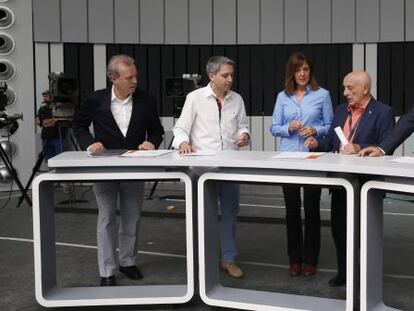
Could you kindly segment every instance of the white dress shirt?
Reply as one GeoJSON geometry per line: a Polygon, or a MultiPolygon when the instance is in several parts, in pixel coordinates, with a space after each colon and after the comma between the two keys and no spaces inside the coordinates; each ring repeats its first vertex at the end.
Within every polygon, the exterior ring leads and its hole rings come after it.
{"type": "Polygon", "coordinates": [[[189,142],[195,150],[210,150],[214,151],[223,150],[237,150],[238,146],[235,143],[242,133],[249,134],[248,125],[244,103],[242,97],[235,92],[229,91],[222,104],[221,114],[218,110],[217,98],[210,85],[196,90],[188,94],[180,117],[175,125],[173,129],[174,135],[173,147],[178,149],[182,142],[189,142]]]}
{"type": "Polygon", "coordinates": [[[126,137],[127,132],[131,117],[132,109],[132,94],[127,99],[123,100],[118,99],[116,95],[114,90],[114,86],[112,86],[111,103],[111,111],[116,122],[124,137],[126,137]]]}

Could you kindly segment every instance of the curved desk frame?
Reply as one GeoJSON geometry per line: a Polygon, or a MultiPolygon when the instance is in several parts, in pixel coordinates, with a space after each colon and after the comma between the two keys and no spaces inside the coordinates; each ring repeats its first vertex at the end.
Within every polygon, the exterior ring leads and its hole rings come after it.
{"type": "Polygon", "coordinates": [[[33,181],[33,215],[35,278],[35,292],[37,301],[45,307],[119,305],[162,304],[178,304],[188,302],[192,297],[194,293],[193,231],[192,206],[192,183],[190,177],[181,172],[150,171],[146,172],[120,172],[104,170],[91,170],[83,169],[84,173],[77,173],[71,172],[65,173],[53,172],[40,175],[33,181]],[[56,270],[55,229],[54,214],[53,181],[81,181],[136,180],[179,180],[185,183],[186,207],[186,250],[187,284],[181,285],[154,285],[103,287],[84,287],[62,288],[57,287],[56,270]]]}
{"type": "Polygon", "coordinates": [[[270,311],[307,310],[318,311],[353,310],[354,296],[353,290],[354,244],[354,208],[355,188],[351,182],[343,178],[325,177],[317,177],[311,172],[302,172],[292,175],[285,171],[269,171],[265,173],[241,173],[213,172],[206,173],[201,176],[198,183],[198,228],[200,296],[207,305],[250,310],[270,311]],[[325,186],[343,186],[347,193],[347,291],[346,300],[316,297],[232,288],[222,286],[219,281],[219,262],[217,200],[216,183],[220,181],[262,183],[318,185],[325,186]]]}
{"type": "Polygon", "coordinates": [[[356,294],[353,290],[354,282],[353,268],[354,236],[354,208],[361,204],[361,305],[355,307],[365,311],[397,310],[384,305],[382,297],[382,207],[382,203],[379,199],[381,193],[387,190],[414,193],[414,165],[388,162],[392,157],[386,156],[378,158],[349,156],[329,153],[313,160],[300,161],[296,160],[276,160],[272,158],[276,152],[238,151],[221,151],[213,156],[183,158],[177,153],[170,153],[156,158],[136,159],[116,159],[116,164],[109,158],[88,158],[85,152],[65,152],[49,160],[49,166],[58,168],[58,172],[42,175],[36,178],[33,188],[34,210],[35,266],[36,297],[41,304],[48,306],[182,303],[188,301],[193,294],[194,278],[191,272],[193,267],[191,214],[186,218],[187,234],[187,264],[188,282],[187,286],[160,287],[160,293],[156,287],[136,287],[120,287],[116,289],[84,288],[82,293],[73,289],[56,289],[54,238],[44,234],[49,230],[54,233],[52,201],[48,196],[53,191],[42,181],[64,180],[125,179],[129,171],[146,170],[146,173],[135,173],[131,179],[181,179],[186,184],[186,211],[191,213],[192,198],[190,177],[181,173],[156,173],[156,169],[174,166],[181,167],[222,167],[218,173],[207,173],[200,178],[198,185],[199,199],[199,230],[200,284],[200,296],[209,305],[262,311],[275,310],[348,310],[352,310],[356,294]],[[218,258],[217,249],[212,247],[218,242],[205,232],[212,232],[217,223],[217,211],[208,208],[214,204],[213,185],[218,180],[226,180],[246,182],[294,183],[343,186],[347,190],[348,206],[347,247],[348,251],[347,266],[347,301],[339,300],[227,288],[220,285],[218,281],[218,258]],[[354,189],[348,180],[341,178],[325,177],[330,173],[360,174],[382,176],[389,179],[388,182],[370,181],[362,189],[362,200],[359,199],[360,192],[354,189]],[[112,167],[114,175],[101,174],[108,165],[112,167]],[[78,171],[76,178],[72,178],[71,168],[78,171]],[[227,168],[234,169],[232,173],[222,171],[227,168]],[[371,262],[368,268],[366,262],[371,262]],[[320,172],[318,176],[314,172],[320,172]]]}
{"type": "Polygon", "coordinates": [[[370,181],[364,184],[361,190],[361,282],[360,286],[361,296],[361,311],[384,311],[399,310],[385,305],[383,301],[383,202],[384,192],[391,191],[410,194],[414,194],[414,180],[404,179],[394,179],[387,181],[370,181]]]}

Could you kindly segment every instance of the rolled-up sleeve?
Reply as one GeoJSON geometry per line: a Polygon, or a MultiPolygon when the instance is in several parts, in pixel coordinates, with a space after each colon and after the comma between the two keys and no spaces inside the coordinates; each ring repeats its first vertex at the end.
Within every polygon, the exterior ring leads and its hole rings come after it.
{"type": "Polygon", "coordinates": [[[238,129],[238,134],[240,135],[244,133],[249,134],[247,135],[251,136],[249,130],[248,121],[247,119],[245,107],[243,99],[241,99],[240,110],[239,108],[238,119],[238,125],[237,123],[238,129]]]}

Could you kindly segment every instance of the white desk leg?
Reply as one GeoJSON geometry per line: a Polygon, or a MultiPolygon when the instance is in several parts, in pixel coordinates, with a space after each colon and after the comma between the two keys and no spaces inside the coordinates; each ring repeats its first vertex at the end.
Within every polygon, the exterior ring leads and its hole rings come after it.
{"type": "Polygon", "coordinates": [[[207,305],[248,310],[269,311],[307,310],[318,311],[352,311],[354,298],[353,288],[354,258],[354,201],[355,195],[354,186],[347,180],[342,178],[330,177],[291,176],[271,174],[254,174],[210,172],[202,175],[198,183],[198,209],[199,263],[200,296],[207,305]],[[347,300],[277,293],[226,287],[219,283],[219,262],[217,200],[216,185],[219,181],[262,183],[283,183],[321,185],[334,185],[344,187],[347,193],[347,266],[347,300]]]}
{"type": "MultiPolygon", "coordinates": [[[[365,183],[361,190],[361,290],[361,311],[374,311],[399,310],[386,306],[383,302],[383,204],[384,190],[399,191],[407,192],[406,185],[401,185],[379,181],[370,181],[365,183]]],[[[410,186],[413,193],[414,187],[410,186]]]]}
{"type": "Polygon", "coordinates": [[[40,249],[41,260],[43,264],[35,270],[37,276],[36,279],[41,279],[42,281],[41,287],[45,293],[49,291],[56,285],[56,263],[55,230],[55,223],[54,200],[54,191],[53,184],[49,183],[42,183],[39,187],[39,193],[41,209],[33,209],[40,215],[36,216],[40,221],[40,226],[42,229],[40,232],[40,243],[42,246],[40,249]],[[37,275],[39,271],[41,275],[37,275]]]}
{"type": "Polygon", "coordinates": [[[204,251],[204,257],[207,264],[202,267],[200,262],[200,269],[202,269],[208,277],[205,285],[207,291],[211,290],[219,281],[219,270],[218,266],[219,260],[219,252],[217,251],[219,248],[219,235],[218,212],[217,187],[216,183],[208,183],[205,188],[203,193],[205,205],[204,212],[204,222],[208,224],[207,226],[199,227],[199,230],[203,230],[204,234],[210,238],[204,240],[204,245],[199,245],[200,250],[204,251]]]}
{"type": "Polygon", "coordinates": [[[192,183],[190,178],[182,172],[149,171],[143,172],[119,172],[115,171],[91,172],[86,168],[83,173],[48,173],[37,176],[33,183],[33,222],[36,300],[42,305],[48,307],[81,306],[125,305],[178,304],[188,302],[192,297],[194,293],[193,234],[192,201],[192,183]],[[53,181],[68,181],[131,180],[149,180],[147,179],[160,180],[179,180],[185,183],[186,207],[186,252],[187,280],[186,284],[166,285],[148,285],[101,287],[75,287],[61,288],[57,285],[56,274],[55,220],[54,214],[53,181]]]}

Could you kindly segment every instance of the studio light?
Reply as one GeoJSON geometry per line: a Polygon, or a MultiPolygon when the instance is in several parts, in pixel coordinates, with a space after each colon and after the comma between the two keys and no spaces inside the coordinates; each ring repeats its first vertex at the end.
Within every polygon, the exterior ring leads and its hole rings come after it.
{"type": "Polygon", "coordinates": [[[8,8],[3,6],[0,6],[0,29],[5,29],[10,27],[14,22],[14,15],[12,11],[8,8]]]}
{"type": "Polygon", "coordinates": [[[6,94],[7,98],[7,102],[6,106],[9,107],[13,105],[16,101],[16,94],[14,90],[10,87],[8,87],[5,94],[6,94]]]}
{"type": "Polygon", "coordinates": [[[14,50],[15,44],[15,43],[14,39],[7,34],[1,33],[0,34],[0,55],[6,55],[10,53],[14,50]]]}
{"type": "Polygon", "coordinates": [[[9,183],[11,179],[11,176],[6,166],[4,165],[0,165],[0,183],[9,183]]]}
{"type": "Polygon", "coordinates": [[[5,81],[7,81],[13,78],[16,72],[15,66],[10,62],[6,60],[2,59],[0,61],[0,80],[5,81]]]}

